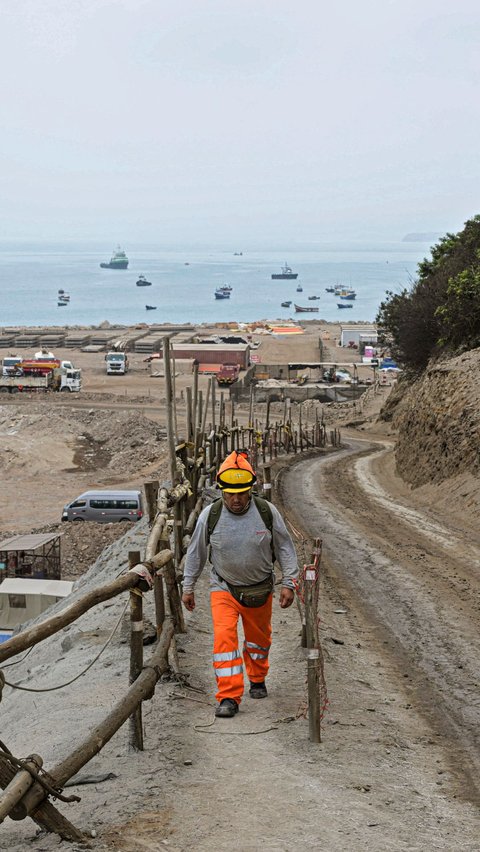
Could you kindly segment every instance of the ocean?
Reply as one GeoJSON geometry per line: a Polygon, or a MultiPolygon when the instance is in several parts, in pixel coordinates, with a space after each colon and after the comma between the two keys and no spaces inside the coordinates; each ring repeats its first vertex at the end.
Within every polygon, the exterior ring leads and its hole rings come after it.
{"type": "Polygon", "coordinates": [[[332,321],[373,321],[387,291],[397,292],[410,285],[420,260],[430,255],[429,244],[399,242],[378,244],[350,243],[325,244],[303,250],[297,248],[286,251],[237,249],[243,254],[235,257],[233,249],[205,248],[167,250],[135,245],[123,246],[129,258],[128,270],[100,269],[100,262],[109,261],[112,251],[104,247],[68,244],[0,244],[0,327],[21,326],[97,326],[107,320],[110,324],[133,325],[141,322],[174,324],[285,319],[295,316],[293,304],[318,307],[319,311],[310,317],[332,321]],[[324,289],[338,284],[353,288],[358,293],[351,310],[337,309],[339,299],[324,289]],[[270,274],[280,272],[285,261],[299,274],[297,280],[272,280],[270,274]],[[215,288],[228,283],[233,288],[229,300],[215,300],[215,288]],[[66,307],[57,307],[57,293],[60,288],[71,295],[66,307]],[[136,287],[136,280],[141,273],[152,283],[151,287],[136,287]],[[292,300],[292,308],[281,308],[281,301],[292,300]],[[146,304],[157,306],[155,311],[146,311],[146,304]],[[321,296],[317,302],[307,300],[312,295],[321,296]],[[295,291],[300,282],[304,292],[295,291]]]}

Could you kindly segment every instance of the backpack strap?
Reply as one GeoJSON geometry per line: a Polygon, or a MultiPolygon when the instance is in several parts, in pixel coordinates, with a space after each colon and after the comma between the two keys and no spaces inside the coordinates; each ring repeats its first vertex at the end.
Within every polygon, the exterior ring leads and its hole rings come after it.
{"type": "Polygon", "coordinates": [[[265,499],[259,496],[254,494],[253,499],[256,507],[259,512],[266,527],[272,534],[273,531],[273,516],[269,502],[265,499]]]}
{"type": "Polygon", "coordinates": [[[220,517],[222,510],[223,503],[223,499],[219,498],[212,503],[210,509],[207,521],[207,544],[209,544],[211,536],[220,517]]]}
{"type": "Polygon", "coordinates": [[[269,531],[271,535],[271,543],[272,563],[274,563],[276,559],[273,542],[273,515],[269,501],[257,495],[253,494],[253,500],[265,526],[269,531]]]}

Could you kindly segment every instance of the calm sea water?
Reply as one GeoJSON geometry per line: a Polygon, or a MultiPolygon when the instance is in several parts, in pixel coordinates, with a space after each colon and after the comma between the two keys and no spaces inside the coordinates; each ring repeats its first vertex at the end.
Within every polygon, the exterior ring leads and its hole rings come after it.
{"type": "Polygon", "coordinates": [[[387,290],[397,291],[409,284],[420,260],[429,255],[429,246],[424,243],[400,243],[376,244],[332,244],[305,251],[243,250],[242,257],[221,249],[166,250],[124,245],[130,261],[128,271],[101,269],[99,263],[110,259],[111,249],[73,245],[23,245],[0,244],[0,326],[97,325],[106,320],[112,324],[161,323],[197,323],[219,321],[247,321],[295,317],[293,303],[319,307],[319,313],[311,316],[332,321],[373,321],[387,290]],[[325,288],[337,284],[353,287],[358,294],[352,309],[339,310],[336,296],[325,292],[325,288]],[[273,281],[271,272],[278,272],[285,261],[299,274],[297,281],[273,281]],[[228,282],[233,288],[230,300],[219,301],[214,298],[215,288],[228,282]],[[57,307],[57,291],[61,288],[70,294],[70,303],[65,307],[57,307]],[[145,288],[135,287],[138,274],[144,274],[153,286],[145,288]],[[281,308],[281,301],[292,300],[291,309],[281,308]],[[310,295],[320,295],[320,301],[308,301],[310,295]],[[158,310],[146,311],[146,304],[155,305],[158,310]],[[303,288],[302,294],[295,291],[299,281],[303,288]]]}

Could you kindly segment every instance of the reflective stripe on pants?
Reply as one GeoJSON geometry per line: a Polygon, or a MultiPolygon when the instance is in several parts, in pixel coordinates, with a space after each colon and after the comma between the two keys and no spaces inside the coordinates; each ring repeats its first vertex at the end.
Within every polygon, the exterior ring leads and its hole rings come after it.
{"type": "Polygon", "coordinates": [[[214,590],[210,596],[214,635],[213,663],[217,682],[216,700],[220,702],[225,698],[232,698],[240,703],[244,688],[243,668],[238,641],[238,619],[242,619],[245,640],[243,650],[243,659],[249,680],[256,682],[262,682],[267,675],[269,666],[268,655],[271,643],[271,617],[273,594],[262,607],[250,608],[243,606],[228,592],[214,590]]]}

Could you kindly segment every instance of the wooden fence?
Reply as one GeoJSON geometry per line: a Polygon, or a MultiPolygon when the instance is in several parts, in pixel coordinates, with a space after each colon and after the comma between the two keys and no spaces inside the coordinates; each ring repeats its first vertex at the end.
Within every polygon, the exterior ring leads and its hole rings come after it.
{"type": "MultiPolygon", "coordinates": [[[[41,755],[33,754],[23,760],[16,759],[5,743],[0,742],[0,823],[7,815],[16,821],[29,816],[41,827],[70,841],[85,841],[85,836],[50,801],[49,796],[65,802],[78,801],[76,796],[65,796],[62,790],[67,781],[97,754],[125,722],[129,721],[129,738],[132,749],[143,750],[142,701],[151,696],[159,679],[169,668],[168,655],[177,634],[186,632],[179,590],[186,551],[203,503],[203,489],[211,483],[222,458],[235,448],[248,448],[255,469],[263,462],[263,486],[265,497],[270,498],[270,462],[280,456],[340,444],[340,433],[336,429],[329,431],[317,413],[310,424],[300,413],[294,424],[289,400],[285,401],[283,419],[270,423],[270,408],[267,404],[265,423],[254,417],[252,396],[247,424],[240,424],[235,415],[234,403],[227,402],[222,392],[217,406],[215,380],[210,380],[205,396],[198,388],[198,371],[194,372],[193,388],[187,388],[185,437],[179,441],[174,383],[175,371],[170,359],[170,341],[165,339],[164,348],[169,456],[169,482],[150,481],[144,484],[150,529],[143,560],[139,552],[129,552],[129,570],[113,581],[88,592],[39,624],[26,629],[0,645],[0,664],[58,632],[96,605],[121,594],[128,593],[130,606],[130,657],[129,688],[103,721],[65,759],[45,771],[41,755]],[[143,595],[151,590],[154,597],[157,640],[146,667],[143,658],[143,595]]],[[[319,742],[319,722],[310,720],[310,738],[319,742]]],[[[0,699],[8,681],[0,668],[0,699]]],[[[309,627],[309,650],[316,637],[309,627]]],[[[310,603],[309,624],[313,623],[310,603]]]]}

